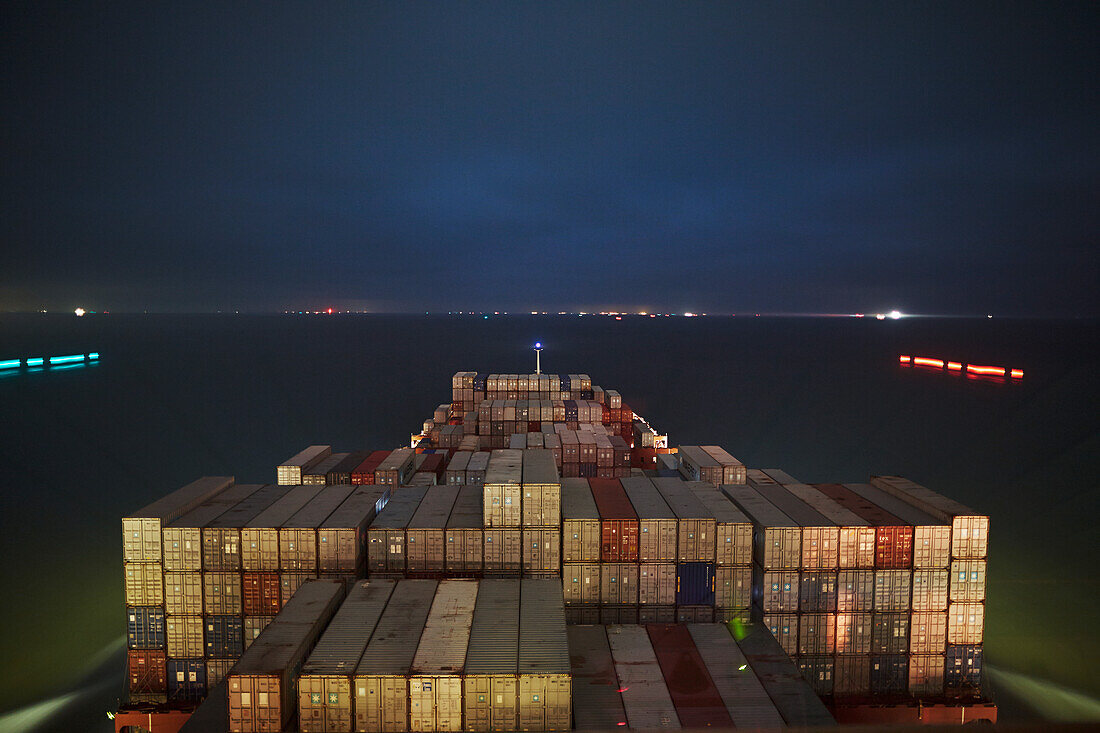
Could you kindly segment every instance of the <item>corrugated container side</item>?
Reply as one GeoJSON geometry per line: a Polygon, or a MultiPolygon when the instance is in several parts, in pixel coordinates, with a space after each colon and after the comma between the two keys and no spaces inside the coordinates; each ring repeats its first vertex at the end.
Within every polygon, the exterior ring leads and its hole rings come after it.
{"type": "Polygon", "coordinates": [[[207,476],[196,480],[136,511],[122,518],[123,534],[123,562],[160,562],[162,558],[162,541],[161,530],[164,525],[194,509],[204,501],[233,485],[235,478],[224,476],[207,476]]]}
{"type": "Polygon", "coordinates": [[[871,484],[909,503],[941,520],[951,522],[952,530],[952,557],[958,559],[982,559],[988,555],[988,546],[989,517],[981,514],[958,502],[903,477],[893,476],[871,476],[871,484]]]}
{"type": "Polygon", "coordinates": [[[547,574],[559,575],[561,570],[561,531],[556,528],[546,528],[524,527],[522,531],[523,554],[522,559],[522,569],[525,574],[535,574],[544,578],[547,574]]]}
{"type": "Polygon", "coordinates": [[[733,724],[723,701],[687,627],[683,625],[667,624],[658,625],[652,624],[645,627],[665,680],[669,681],[668,689],[682,726],[693,728],[716,726],[730,728],[733,724]]]}
{"type": "Polygon", "coordinates": [[[949,571],[944,569],[927,569],[913,571],[912,605],[913,611],[943,611],[947,609],[949,582],[949,571]]]}
{"type": "Polygon", "coordinates": [[[164,650],[127,650],[127,674],[128,688],[132,699],[135,694],[159,694],[167,692],[166,659],[164,650]]]}
{"type": "Polygon", "coordinates": [[[241,530],[245,525],[288,493],[290,486],[268,485],[256,492],[209,523],[202,531],[203,555],[203,568],[209,571],[241,571],[242,543],[241,530]]]}
{"type": "Polygon", "coordinates": [[[411,518],[406,528],[406,568],[409,573],[422,573],[427,572],[442,573],[444,569],[445,553],[445,528],[459,493],[458,486],[433,486],[428,488],[416,511],[411,518]]]}
{"type": "Polygon", "coordinates": [[[797,669],[784,654],[773,636],[765,628],[753,628],[748,635],[737,641],[753,672],[757,675],[788,725],[795,726],[834,725],[835,721],[797,669]]]}
{"type": "Polygon", "coordinates": [[[715,547],[716,522],[713,512],[697,498],[688,484],[678,479],[657,477],[651,480],[678,519],[677,558],[679,562],[713,562],[715,557],[715,547]]]}
{"type": "Polygon", "coordinates": [[[600,563],[600,603],[606,605],[636,605],[638,601],[638,581],[639,565],[632,563],[600,563]]]}
{"type": "Polygon", "coordinates": [[[804,656],[818,656],[835,654],[836,648],[836,628],[837,614],[827,613],[802,613],[799,619],[799,655],[804,656]]]}
{"type": "Polygon", "coordinates": [[[204,605],[204,614],[240,615],[243,613],[242,600],[241,573],[203,573],[204,605]]]}
{"type": "Polygon", "coordinates": [[[367,530],[367,564],[368,574],[377,573],[404,573],[406,568],[406,528],[427,492],[427,487],[405,487],[400,489],[372,521],[367,530]]]}
{"type": "Polygon", "coordinates": [[[410,729],[417,731],[462,731],[463,692],[461,676],[464,670],[470,632],[478,591],[478,583],[474,580],[443,580],[438,587],[409,674],[409,713],[410,729]]]}
{"type": "Polygon", "coordinates": [[[870,683],[872,693],[889,694],[903,694],[907,691],[908,679],[908,658],[905,654],[875,655],[871,660],[870,683]]]}
{"type": "Polygon", "coordinates": [[[355,690],[354,712],[356,729],[374,731],[408,731],[408,693],[407,680],[438,583],[433,580],[403,580],[398,583],[355,670],[354,682],[355,690]]]}
{"type": "Polygon", "coordinates": [[[873,640],[873,618],[871,612],[841,612],[836,615],[836,654],[841,655],[867,655],[871,653],[873,640]]]}
{"type": "Polygon", "coordinates": [[[361,486],[353,490],[349,495],[318,528],[318,567],[320,572],[358,572],[365,569],[366,557],[366,532],[369,525],[389,500],[389,488],[375,485],[361,486]]]}
{"type": "Polygon", "coordinates": [[[291,486],[285,495],[275,501],[241,528],[241,569],[247,571],[279,571],[279,528],[317,495],[323,487],[319,486],[291,486]]]}
{"type": "Polygon", "coordinates": [[[355,488],[351,484],[324,486],[320,492],[281,526],[279,530],[279,542],[280,570],[295,572],[318,572],[318,529],[335,510],[345,501],[355,488]]]}
{"type": "Polygon", "coordinates": [[[569,730],[571,726],[571,670],[561,590],[556,580],[522,580],[521,587],[518,662],[519,683],[518,688],[520,730],[569,730]]]}
{"type": "Polygon", "coordinates": [[[904,611],[911,608],[911,593],[912,571],[906,570],[875,570],[875,610],[884,612],[889,611],[904,611]]]}
{"type": "Polygon", "coordinates": [[[518,576],[522,565],[522,533],[519,527],[511,528],[485,528],[484,533],[484,572],[488,575],[511,575],[518,576]]]}
{"type": "Polygon", "coordinates": [[[730,609],[748,609],[752,602],[752,579],[753,571],[752,567],[736,567],[724,566],[716,568],[715,585],[715,604],[717,608],[730,609]]]}
{"type": "Polygon", "coordinates": [[[602,626],[568,626],[567,633],[573,678],[573,715],[576,728],[582,730],[608,729],[625,725],[627,720],[612,657],[605,630],[602,626]]]}
{"type": "Polygon", "coordinates": [[[464,729],[470,731],[514,731],[518,725],[518,696],[517,689],[520,599],[520,580],[487,579],[481,582],[474,614],[466,660],[464,729]]]}
{"type": "Polygon", "coordinates": [[[915,655],[910,657],[908,672],[909,676],[908,687],[910,695],[931,696],[942,696],[944,692],[945,682],[944,674],[945,670],[945,659],[943,655],[915,655]]]}
{"type": "Polygon", "coordinates": [[[174,702],[196,702],[205,697],[207,689],[205,660],[200,659],[169,659],[166,663],[168,700],[174,702]]]}
{"type": "Polygon", "coordinates": [[[835,658],[831,656],[803,656],[798,659],[798,667],[804,678],[819,696],[832,696],[834,687],[834,672],[835,658]]]}
{"type": "Polygon", "coordinates": [[[755,486],[723,485],[721,489],[746,515],[754,524],[754,562],[768,570],[775,569],[797,570],[801,564],[801,528],[761,494],[755,486]]]}
{"type": "Polygon", "coordinates": [[[600,603],[600,565],[596,563],[567,563],[562,565],[562,580],[564,600],[565,604],[570,606],[579,605],[596,605],[600,603]]]}
{"type": "Polygon", "coordinates": [[[870,693],[870,673],[871,659],[870,655],[845,655],[836,657],[834,676],[834,695],[838,697],[862,696],[870,693]]]}
{"type": "Polygon", "coordinates": [[[784,726],[783,720],[755,675],[745,673],[741,668],[747,661],[734,641],[726,627],[715,624],[694,624],[687,627],[734,724],[738,728],[780,728],[784,726]]]}
{"type": "Polygon", "coordinates": [[[612,625],[607,628],[607,635],[629,728],[645,730],[658,729],[679,729],[681,724],[650,641],[643,627],[633,626],[612,625]]]}
{"type": "Polygon", "coordinates": [[[202,572],[183,572],[181,573],[163,573],[165,610],[168,614],[179,615],[194,615],[203,613],[203,589],[202,572]]]}
{"type": "Polygon", "coordinates": [[[713,563],[699,562],[682,562],[677,564],[676,599],[677,605],[704,605],[713,606],[715,598],[715,567],[713,563]]]}
{"type": "Polygon", "coordinates": [[[838,573],[837,592],[837,611],[871,611],[874,606],[875,580],[873,570],[843,570],[838,573]]]}
{"type": "Polygon", "coordinates": [[[299,729],[304,733],[318,731],[347,731],[352,729],[353,701],[351,678],[381,616],[396,583],[388,580],[359,581],[349,592],[347,597],[304,664],[298,683],[299,715],[299,729]]]}
{"type": "Polygon", "coordinates": [[[982,643],[984,634],[984,603],[950,603],[948,610],[948,623],[947,640],[949,645],[970,645],[982,643]]]}
{"type": "Polygon", "coordinates": [[[885,655],[906,654],[909,648],[909,631],[910,613],[884,613],[874,612],[873,617],[873,637],[872,650],[874,654],[885,655]]]}
{"type": "Polygon", "coordinates": [[[798,654],[798,639],[799,619],[796,613],[765,613],[762,617],[762,624],[772,636],[786,655],[792,658],[796,658],[798,654]]]}
{"type": "Polygon", "coordinates": [[[639,562],[675,562],[677,558],[678,521],[675,514],[669,507],[664,498],[647,477],[630,477],[620,479],[620,483],[627,494],[639,520],[639,562]]]}
{"type": "Polygon", "coordinates": [[[459,493],[447,523],[445,538],[445,571],[451,573],[480,573],[483,569],[484,545],[484,530],[482,526],[481,492],[478,486],[460,485],[459,493]]]}
{"type": "Polygon", "coordinates": [[[943,654],[946,648],[946,638],[947,616],[946,612],[914,612],[911,617],[910,626],[910,646],[909,651],[913,654],[943,654]]]}
{"type": "Polygon", "coordinates": [[[238,731],[279,730],[286,726],[296,713],[297,696],[295,683],[299,668],[344,597],[343,584],[319,580],[303,586],[291,601],[242,656],[227,677],[230,729],[238,731]]]}
{"type": "Polygon", "coordinates": [[[640,563],[639,568],[638,593],[638,605],[656,605],[667,606],[676,604],[676,584],[677,580],[676,565],[672,563],[640,563]]]}
{"type": "Polygon", "coordinates": [[[950,574],[950,598],[952,602],[981,602],[985,600],[986,590],[986,560],[952,560],[950,574]]]}
{"type": "Polygon", "coordinates": [[[127,645],[129,649],[145,649],[164,648],[166,642],[165,631],[165,614],[163,609],[159,607],[128,607],[127,612],[127,645]]]}

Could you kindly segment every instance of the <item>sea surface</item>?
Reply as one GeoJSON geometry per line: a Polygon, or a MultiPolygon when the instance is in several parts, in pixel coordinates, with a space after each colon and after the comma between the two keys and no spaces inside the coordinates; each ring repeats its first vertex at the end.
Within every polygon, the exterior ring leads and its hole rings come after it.
{"type": "Polygon", "coordinates": [[[543,371],[591,374],[595,383],[620,390],[626,402],[675,444],[719,443],[751,467],[778,467],[807,482],[858,482],[873,474],[902,474],[992,515],[986,627],[986,661],[1014,692],[995,689],[1005,722],[1051,715],[1027,704],[1028,690],[1058,689],[1088,707],[1100,693],[1096,562],[1100,456],[1100,375],[1095,368],[1100,322],[909,318],[896,321],[825,318],[518,316],[70,315],[0,315],[0,359],[99,351],[98,364],[37,371],[16,370],[0,376],[0,581],[5,591],[0,613],[0,730],[26,729],[42,716],[71,729],[112,729],[107,717],[124,689],[121,516],[203,474],[232,474],[241,482],[274,482],[276,464],[310,443],[329,443],[337,450],[398,448],[449,395],[454,371],[533,372],[532,342],[543,341],[543,371]],[[898,366],[900,353],[1025,369],[1024,379],[1010,383],[898,366]]]}

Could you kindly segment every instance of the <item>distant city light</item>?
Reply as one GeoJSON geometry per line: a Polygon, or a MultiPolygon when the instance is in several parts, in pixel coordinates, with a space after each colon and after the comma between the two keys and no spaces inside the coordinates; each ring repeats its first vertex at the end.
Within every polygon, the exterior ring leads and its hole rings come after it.
{"type": "Polygon", "coordinates": [[[889,317],[894,320],[900,319],[903,315],[899,310],[894,310],[889,313],[889,317]]]}
{"type": "Polygon", "coordinates": [[[74,312],[76,316],[80,317],[85,315],[86,311],[81,307],[77,307],[74,312]]]}
{"type": "Polygon", "coordinates": [[[886,315],[880,313],[875,315],[876,319],[881,321],[886,319],[886,315]]]}

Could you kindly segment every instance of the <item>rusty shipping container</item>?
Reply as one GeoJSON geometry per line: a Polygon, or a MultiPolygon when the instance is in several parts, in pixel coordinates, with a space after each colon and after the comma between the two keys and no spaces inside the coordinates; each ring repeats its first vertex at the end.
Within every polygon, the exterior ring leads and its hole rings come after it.
{"type": "Polygon", "coordinates": [[[338,582],[317,580],[304,585],[275,620],[271,622],[245,652],[226,677],[229,714],[229,729],[233,732],[282,730],[294,717],[297,707],[296,677],[302,664],[343,599],[344,587],[338,582]]]}
{"type": "Polygon", "coordinates": [[[443,580],[439,584],[410,669],[408,682],[410,731],[461,731],[463,723],[463,690],[462,679],[478,589],[477,580],[443,580]]]}
{"type": "Polygon", "coordinates": [[[298,683],[299,730],[303,733],[333,733],[353,730],[353,705],[352,676],[397,583],[388,580],[358,581],[351,590],[302,667],[298,683]]]}
{"type": "Polygon", "coordinates": [[[618,479],[593,479],[588,479],[594,499],[600,514],[601,538],[601,561],[605,562],[638,561],[638,519],[629,499],[618,479]]]}
{"type": "Polygon", "coordinates": [[[456,574],[481,574],[484,566],[484,529],[482,525],[482,496],[480,486],[461,485],[451,514],[447,521],[445,536],[445,572],[456,574]]]}
{"type": "Polygon", "coordinates": [[[638,517],[639,525],[638,556],[639,562],[671,563],[677,560],[678,519],[662,495],[647,476],[620,478],[620,483],[627,495],[638,517]]]}
{"type": "Polygon", "coordinates": [[[466,659],[465,681],[464,729],[468,731],[518,731],[518,673],[520,606],[520,581],[509,579],[486,579],[480,582],[472,623],[466,659]]]}
{"type": "Polygon", "coordinates": [[[247,522],[241,529],[241,568],[246,571],[278,571],[280,567],[279,546],[279,528],[316,496],[323,487],[315,486],[291,486],[285,495],[275,501],[266,509],[247,522]]]}
{"type": "Polygon", "coordinates": [[[408,730],[408,685],[407,680],[438,585],[436,580],[401,580],[397,584],[368,644],[365,648],[354,673],[354,712],[355,730],[396,732],[408,730]]]}
{"type": "Polygon", "coordinates": [[[403,574],[406,570],[406,528],[428,491],[428,487],[406,487],[398,490],[383,509],[372,521],[367,530],[367,565],[368,575],[376,573],[390,573],[403,574]]]}
{"type": "Polygon", "coordinates": [[[445,564],[445,537],[446,525],[458,497],[459,489],[455,486],[431,486],[427,490],[416,511],[410,519],[405,530],[406,540],[406,569],[408,573],[443,573],[445,564]]]}
{"type": "Polygon", "coordinates": [[[696,497],[689,484],[679,479],[658,477],[651,479],[654,485],[666,501],[678,520],[677,562],[713,562],[715,558],[716,544],[716,522],[713,512],[696,497]]]}
{"type": "Polygon", "coordinates": [[[325,445],[314,445],[306,448],[277,467],[277,485],[303,485],[303,472],[331,454],[331,446],[325,445]]]}
{"type": "Polygon", "coordinates": [[[286,521],[279,529],[279,544],[280,570],[286,572],[318,572],[318,529],[324,522],[347,498],[356,487],[349,485],[326,486],[306,505],[286,521]]]}

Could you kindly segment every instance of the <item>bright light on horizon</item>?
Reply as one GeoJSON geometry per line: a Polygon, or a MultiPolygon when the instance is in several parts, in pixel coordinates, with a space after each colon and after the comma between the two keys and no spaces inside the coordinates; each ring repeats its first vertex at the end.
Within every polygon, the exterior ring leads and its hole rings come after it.
{"type": "Polygon", "coordinates": [[[896,320],[901,318],[903,314],[897,310],[893,310],[888,314],[891,319],[896,320]]]}
{"type": "Polygon", "coordinates": [[[85,315],[86,311],[81,307],[77,307],[74,312],[77,317],[81,317],[85,315]]]}

